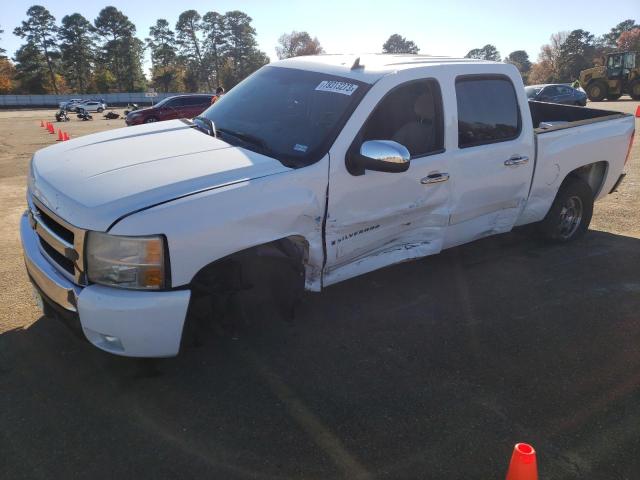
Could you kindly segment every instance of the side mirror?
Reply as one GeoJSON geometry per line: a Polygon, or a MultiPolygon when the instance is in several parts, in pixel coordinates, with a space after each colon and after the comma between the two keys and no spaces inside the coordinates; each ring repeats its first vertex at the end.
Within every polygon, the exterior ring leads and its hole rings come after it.
{"type": "Polygon", "coordinates": [[[347,168],[350,173],[354,175],[363,175],[367,170],[396,173],[408,170],[410,163],[410,153],[406,147],[394,141],[388,140],[370,140],[363,142],[358,153],[353,153],[348,155],[347,168]]]}

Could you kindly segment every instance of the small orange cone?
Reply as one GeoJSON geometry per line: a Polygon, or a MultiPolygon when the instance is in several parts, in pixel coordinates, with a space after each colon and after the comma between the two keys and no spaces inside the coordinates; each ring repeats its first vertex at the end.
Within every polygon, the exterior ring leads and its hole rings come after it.
{"type": "Polygon", "coordinates": [[[524,443],[517,443],[514,448],[509,467],[506,478],[506,480],[538,480],[536,454],[535,450],[531,445],[524,443]]]}
{"type": "Polygon", "coordinates": [[[48,120],[45,124],[45,128],[48,132],[50,127],[48,120]]]}
{"type": "Polygon", "coordinates": [[[638,106],[635,113],[635,117],[640,118],[640,105],[638,105],[638,106]]]}
{"type": "Polygon", "coordinates": [[[57,141],[63,141],[64,139],[62,130],[59,127],[58,132],[58,137],[57,141]]]}
{"type": "Polygon", "coordinates": [[[55,136],[55,128],[51,122],[49,125],[50,126],[49,130],[50,134],[54,134],[55,136]]]}
{"type": "Polygon", "coordinates": [[[45,126],[43,121],[41,119],[40,126],[40,127],[44,127],[45,126]]]}
{"type": "Polygon", "coordinates": [[[63,141],[67,141],[71,139],[70,138],[68,134],[66,133],[68,132],[64,132],[63,141]]]}

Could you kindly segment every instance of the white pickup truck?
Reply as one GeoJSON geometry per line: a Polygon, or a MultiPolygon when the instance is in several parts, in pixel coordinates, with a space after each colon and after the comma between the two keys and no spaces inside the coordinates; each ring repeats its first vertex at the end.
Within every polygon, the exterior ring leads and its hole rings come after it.
{"type": "Polygon", "coordinates": [[[410,55],[300,57],[270,64],[249,77],[195,120],[176,120],[102,132],[44,148],[33,155],[28,182],[28,208],[21,220],[21,237],[28,274],[45,306],[45,312],[78,321],[87,339],[101,349],[118,355],[156,357],[177,355],[196,303],[212,301],[212,318],[246,301],[274,301],[287,312],[305,289],[317,292],[334,283],[399,262],[435,254],[441,250],[531,223],[547,239],[566,243],[587,231],[594,203],[617,187],[630,151],[635,125],[633,116],[607,111],[527,101],[520,75],[512,65],[483,61],[410,55]]]}

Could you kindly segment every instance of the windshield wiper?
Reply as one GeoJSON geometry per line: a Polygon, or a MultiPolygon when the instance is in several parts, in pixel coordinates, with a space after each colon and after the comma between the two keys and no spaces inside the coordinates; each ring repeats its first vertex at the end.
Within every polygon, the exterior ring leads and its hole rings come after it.
{"type": "Polygon", "coordinates": [[[213,137],[216,137],[216,129],[214,124],[209,118],[202,116],[198,116],[193,119],[194,126],[205,133],[213,137]],[[203,122],[205,126],[203,127],[199,125],[199,122],[203,122]]]}
{"type": "Polygon", "coordinates": [[[224,128],[218,128],[217,131],[237,138],[246,144],[259,148],[260,152],[258,153],[269,153],[270,151],[265,142],[265,141],[260,138],[253,135],[224,128]]]}

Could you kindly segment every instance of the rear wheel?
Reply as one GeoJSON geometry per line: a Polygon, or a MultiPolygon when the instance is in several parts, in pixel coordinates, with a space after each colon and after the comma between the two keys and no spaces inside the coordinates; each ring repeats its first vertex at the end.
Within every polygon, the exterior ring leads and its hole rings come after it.
{"type": "Polygon", "coordinates": [[[101,107],[99,107],[97,110],[98,113],[101,113],[105,110],[101,107]]]}
{"type": "Polygon", "coordinates": [[[608,88],[604,82],[596,81],[588,85],[586,91],[588,98],[592,101],[601,101],[605,99],[608,88]]]}
{"type": "Polygon", "coordinates": [[[591,220],[593,211],[593,193],[590,186],[582,179],[575,177],[569,177],[562,185],[548,213],[538,227],[538,231],[544,239],[559,243],[566,243],[582,236],[587,230],[591,220]]]}
{"type": "Polygon", "coordinates": [[[634,100],[640,100],[640,82],[639,80],[635,80],[635,81],[631,83],[629,90],[631,98],[634,100]]]}

